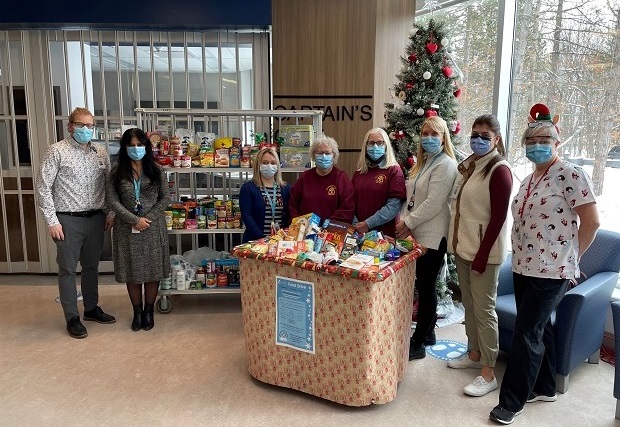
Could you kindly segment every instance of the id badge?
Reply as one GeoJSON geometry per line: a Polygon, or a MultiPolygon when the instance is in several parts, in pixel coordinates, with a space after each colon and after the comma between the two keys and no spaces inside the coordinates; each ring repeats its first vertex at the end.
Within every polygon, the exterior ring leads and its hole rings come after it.
{"type": "Polygon", "coordinates": [[[105,163],[102,159],[98,159],[98,168],[101,169],[106,169],[106,167],[105,163]]]}

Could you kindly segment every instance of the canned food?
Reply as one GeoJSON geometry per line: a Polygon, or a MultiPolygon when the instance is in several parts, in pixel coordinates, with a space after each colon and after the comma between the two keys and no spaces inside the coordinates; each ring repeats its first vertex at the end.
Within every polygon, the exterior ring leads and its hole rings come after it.
{"type": "Polygon", "coordinates": [[[228,286],[228,276],[225,272],[221,272],[217,274],[217,286],[219,287],[223,287],[228,286]]]}
{"type": "Polygon", "coordinates": [[[168,290],[172,288],[172,280],[170,276],[166,278],[165,278],[160,281],[160,289],[164,290],[168,290]]]}
{"type": "Polygon", "coordinates": [[[217,286],[216,277],[217,276],[213,273],[208,273],[207,276],[206,283],[206,287],[209,288],[213,288],[217,286]]]}

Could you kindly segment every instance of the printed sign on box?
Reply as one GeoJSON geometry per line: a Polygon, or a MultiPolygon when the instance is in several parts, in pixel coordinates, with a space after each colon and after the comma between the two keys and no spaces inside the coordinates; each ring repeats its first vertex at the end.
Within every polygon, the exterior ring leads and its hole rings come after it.
{"type": "Polygon", "coordinates": [[[286,346],[294,349],[314,354],[315,350],[314,319],[315,310],[314,289],[314,283],[280,276],[276,276],[276,345],[286,346]]]}

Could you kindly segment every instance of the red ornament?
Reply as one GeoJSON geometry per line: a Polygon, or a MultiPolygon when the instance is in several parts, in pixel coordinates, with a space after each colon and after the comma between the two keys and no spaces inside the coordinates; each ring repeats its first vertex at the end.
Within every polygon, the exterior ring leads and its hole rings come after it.
{"type": "Polygon", "coordinates": [[[451,77],[453,72],[451,67],[447,66],[445,66],[442,68],[442,72],[446,78],[450,78],[451,77]]]}
{"type": "Polygon", "coordinates": [[[412,89],[414,86],[414,84],[410,82],[411,83],[407,83],[406,86],[407,89],[412,89]]]}
{"type": "Polygon", "coordinates": [[[411,63],[415,63],[417,60],[417,59],[416,55],[412,53],[413,54],[410,54],[408,58],[411,63]]]}
{"type": "Polygon", "coordinates": [[[435,43],[430,42],[432,43],[427,43],[425,48],[428,53],[431,54],[435,53],[437,51],[438,47],[439,46],[435,43]]]}
{"type": "Polygon", "coordinates": [[[414,157],[412,156],[411,156],[407,158],[406,163],[408,168],[412,168],[415,165],[416,161],[414,157]]]}
{"type": "Polygon", "coordinates": [[[453,93],[456,98],[459,98],[462,92],[462,89],[461,88],[457,88],[454,92],[455,93],[453,93]]]}
{"type": "Polygon", "coordinates": [[[435,111],[430,109],[425,111],[425,117],[427,118],[435,116],[436,116],[439,114],[435,111]]]}
{"type": "Polygon", "coordinates": [[[461,125],[458,121],[454,132],[455,135],[459,133],[460,133],[461,129],[461,125]]]}
{"type": "Polygon", "coordinates": [[[395,136],[396,140],[400,140],[405,138],[405,134],[404,131],[400,130],[396,132],[395,131],[395,136]]]}

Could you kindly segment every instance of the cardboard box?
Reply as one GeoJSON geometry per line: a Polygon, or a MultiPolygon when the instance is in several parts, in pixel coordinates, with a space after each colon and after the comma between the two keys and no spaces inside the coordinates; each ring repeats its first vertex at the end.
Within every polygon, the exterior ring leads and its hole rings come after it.
{"type": "Polygon", "coordinates": [[[315,234],[320,228],[320,224],[321,220],[316,214],[312,213],[307,214],[293,218],[292,220],[292,224],[302,223],[304,230],[304,236],[307,236],[311,234],[315,234]]]}
{"type": "Polygon", "coordinates": [[[311,168],[312,164],[309,151],[309,147],[289,147],[281,146],[280,149],[280,153],[281,167],[286,168],[311,168]]]}
{"type": "Polygon", "coordinates": [[[313,125],[282,125],[279,129],[279,135],[283,140],[283,146],[294,147],[309,147],[313,141],[314,134],[313,125]]]}
{"type": "Polygon", "coordinates": [[[216,149],[215,152],[215,157],[214,159],[215,167],[228,167],[230,166],[229,159],[229,150],[228,148],[224,148],[222,149],[216,149]]]}

